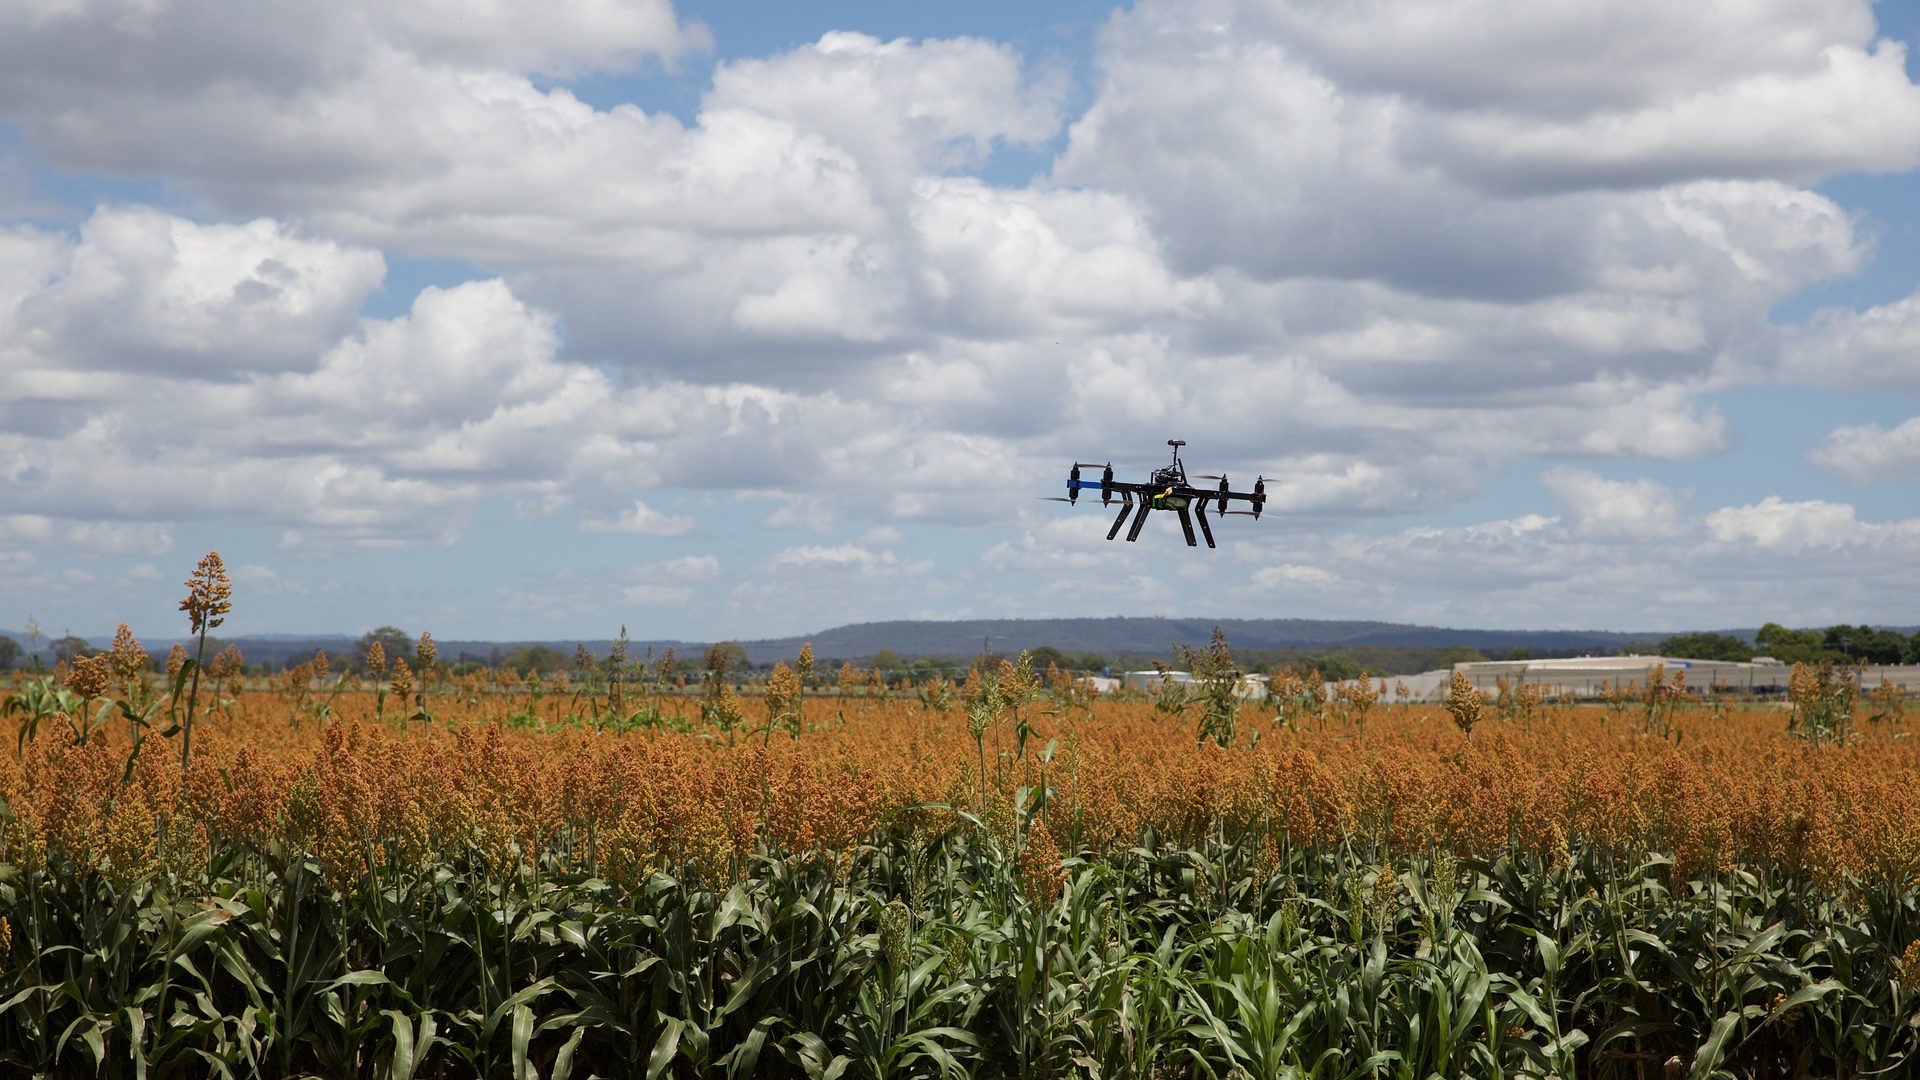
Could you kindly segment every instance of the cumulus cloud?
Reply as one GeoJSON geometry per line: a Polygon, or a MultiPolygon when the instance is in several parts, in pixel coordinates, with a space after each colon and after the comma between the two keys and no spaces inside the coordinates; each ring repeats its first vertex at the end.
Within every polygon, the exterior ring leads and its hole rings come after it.
{"type": "Polygon", "coordinates": [[[1907,79],[1903,46],[1882,42],[1869,48],[1828,45],[1812,57],[1811,70],[1751,70],[1725,83],[1637,109],[1609,110],[1569,120],[1472,111],[1446,117],[1422,132],[1420,154],[1470,182],[1490,189],[1569,190],[1599,186],[1642,187],[1706,177],[1786,176],[1807,181],[1844,171],[1905,171],[1920,163],[1920,90],[1907,79]]]}
{"type": "Polygon", "coordinates": [[[1685,504],[1677,492],[1652,480],[1616,481],[1582,470],[1560,467],[1542,473],[1542,483],[1564,503],[1572,529],[1579,535],[1624,540],[1652,540],[1677,536],[1686,530],[1685,504]]]}
{"type": "Polygon", "coordinates": [[[83,521],[71,523],[65,531],[67,541],[81,550],[95,555],[161,555],[171,550],[174,542],[171,531],[167,526],[145,523],[83,521]]]}
{"type": "Polygon", "coordinates": [[[711,48],[711,34],[701,23],[681,23],[668,0],[572,0],[536,3],[525,0],[492,0],[479,4],[457,0],[405,0],[368,5],[374,24],[427,58],[554,75],[632,68],[649,57],[670,63],[688,51],[711,48]]]}
{"type": "Polygon", "coordinates": [[[384,277],[384,260],[378,252],[305,237],[275,221],[263,219],[237,225],[201,224],[147,208],[98,209],[79,229],[79,238],[49,278],[18,292],[16,329],[28,345],[56,353],[63,367],[195,374],[225,379],[255,370],[280,370],[309,366],[316,354],[355,326],[361,305],[384,277]]]}
{"type": "Polygon", "coordinates": [[[859,32],[832,32],[812,44],[766,60],[744,60],[725,64],[717,71],[705,105],[716,112],[738,109],[778,119],[820,134],[848,150],[875,176],[898,184],[924,173],[979,163],[999,140],[1035,144],[1051,138],[1058,128],[1064,87],[1057,77],[1033,81],[1026,78],[1020,56],[1003,44],[968,38],[915,42],[904,38],[884,42],[859,32]]]}
{"type": "MultiPolygon", "coordinates": [[[[509,455],[530,451],[527,429],[579,384],[551,360],[552,332],[546,320],[514,303],[504,289],[483,283],[421,294],[408,316],[367,322],[290,371],[252,371],[235,359],[218,375],[183,380],[164,370],[133,370],[73,378],[69,353],[55,342],[29,340],[32,349],[11,361],[23,376],[0,388],[0,407],[12,415],[73,422],[25,423],[0,431],[0,487],[10,504],[60,518],[163,521],[210,515],[280,527],[287,547],[448,543],[458,535],[465,510],[481,495],[480,475],[512,484],[527,463],[509,455]]],[[[90,543],[107,550],[164,551],[165,529],[99,524],[90,543]]]]}
{"type": "MultiPolygon", "coordinates": [[[[1609,506],[1606,521],[1535,515],[1455,526],[1409,528],[1376,535],[1349,533],[1284,542],[1248,541],[1236,549],[1235,558],[1254,567],[1247,586],[1271,602],[1285,602],[1314,614],[1440,623],[1655,630],[1788,620],[1859,619],[1862,613],[1898,618],[1875,599],[1886,590],[1899,590],[1903,566],[1920,554],[1920,519],[1865,523],[1849,505],[1769,499],[1671,519],[1662,510],[1648,529],[1630,523],[1649,504],[1671,503],[1672,492],[1651,492],[1641,483],[1609,482],[1612,497],[1638,504],[1626,515],[1609,506]],[[1330,589],[1316,572],[1339,577],[1330,589]]],[[[1562,488],[1592,483],[1561,476],[1562,488]]]]}
{"type": "Polygon", "coordinates": [[[1021,531],[1017,536],[990,545],[979,558],[985,586],[979,594],[1003,614],[1037,614],[1070,600],[1076,613],[1170,614],[1176,610],[1184,591],[1141,565],[1136,552],[1169,551],[1179,542],[1160,520],[1153,523],[1162,528],[1145,532],[1137,545],[1104,541],[1106,525],[1085,515],[1047,522],[1021,531]],[[1033,584],[1021,590],[994,586],[998,583],[1024,580],[1033,584]]]}
{"type": "Polygon", "coordinates": [[[707,116],[697,128],[629,106],[597,111],[562,87],[540,88],[524,76],[497,69],[452,67],[393,49],[363,47],[344,56],[312,84],[289,91],[242,77],[151,91],[106,72],[89,81],[79,69],[62,66],[27,33],[5,36],[14,46],[12,85],[0,84],[0,111],[10,112],[49,153],[76,167],[176,177],[228,211],[298,215],[330,232],[423,254],[522,261],[539,253],[642,259],[667,265],[696,253],[700,233],[773,234],[845,227],[867,220],[874,211],[857,161],[822,138],[774,118],[735,109],[707,116]]]}
{"type": "Polygon", "coordinates": [[[1251,576],[1252,583],[1263,588],[1273,588],[1285,585],[1300,585],[1310,587],[1328,587],[1337,584],[1339,580],[1332,572],[1323,568],[1289,563],[1285,563],[1277,566],[1265,567],[1255,571],[1251,576]]]}
{"type": "Polygon", "coordinates": [[[933,576],[934,561],[905,559],[895,552],[856,543],[833,545],[802,545],[782,548],[746,572],[725,593],[725,611],[742,625],[754,626],[756,637],[811,631],[840,622],[872,620],[883,604],[909,599],[918,606],[951,601],[962,595],[964,587],[960,582],[933,576]]]}
{"type": "Polygon", "coordinates": [[[711,555],[688,555],[649,564],[642,564],[633,568],[633,573],[642,576],[658,577],[678,581],[711,581],[719,575],[720,567],[718,559],[711,555]]]}
{"type": "Polygon", "coordinates": [[[1882,480],[1906,479],[1920,473],[1920,417],[1915,417],[1888,429],[1874,424],[1843,426],[1832,430],[1810,456],[1816,464],[1861,483],[1882,480]]]}
{"type": "Polygon", "coordinates": [[[1750,544],[1763,550],[1796,553],[1817,549],[1835,549],[1852,544],[1873,533],[1873,529],[1858,522],[1853,506],[1816,500],[1788,501],[1776,496],[1768,496],[1756,504],[1724,508],[1707,515],[1706,524],[1712,536],[1723,543],[1750,544]]]}
{"type": "Polygon", "coordinates": [[[629,603],[650,607],[683,607],[691,601],[695,592],[691,587],[650,583],[642,583],[625,587],[620,594],[629,603]]]}
{"type": "Polygon", "coordinates": [[[671,515],[650,507],[642,500],[636,500],[630,509],[614,517],[608,518],[587,517],[582,519],[580,526],[584,531],[593,532],[632,533],[659,536],[677,536],[691,532],[695,524],[694,519],[688,516],[671,515]]]}
{"type": "Polygon", "coordinates": [[[827,567],[839,569],[848,568],[869,571],[893,567],[900,562],[891,551],[879,551],[857,544],[845,544],[834,546],[806,545],[781,550],[768,560],[766,568],[773,571],[827,567]]]}
{"type": "MultiPolygon", "coordinates": [[[[720,563],[716,557],[709,555],[687,555],[654,562],[637,564],[629,568],[626,575],[630,582],[619,590],[624,601],[646,607],[675,608],[687,606],[697,594],[695,584],[714,581],[720,575],[720,563]]],[[[593,610],[600,602],[590,595],[583,595],[579,599],[584,610],[593,610]]]]}
{"type": "Polygon", "coordinates": [[[1910,398],[1920,397],[1920,290],[1903,298],[1861,310],[1828,307],[1816,313],[1803,324],[1789,328],[1781,345],[1780,376],[1816,385],[1893,390],[1910,398]]]}
{"type": "MultiPolygon", "coordinates": [[[[160,5],[127,20],[93,9],[14,25],[0,42],[0,104],[45,152],[74,167],[172,177],[228,211],[293,215],[336,234],[423,254],[515,264],[618,260],[627,265],[683,273],[704,262],[722,277],[758,264],[740,242],[801,238],[789,261],[856,274],[873,255],[859,245],[887,219],[887,208],[922,172],[975,163],[1002,141],[1033,143],[1050,137],[1059,125],[1057,81],[1027,79],[1017,53],[977,38],[919,42],[837,33],[783,55],[721,63],[693,125],[630,105],[597,110],[561,86],[537,84],[527,72],[605,66],[638,54],[674,54],[705,39],[681,26],[666,3],[628,5],[586,0],[556,6],[501,0],[448,19],[439,0],[422,0],[369,12],[289,12],[286,30],[262,31],[257,13],[222,22],[199,5],[160,5]],[[125,64],[99,65],[103,54],[125,55],[125,64]],[[192,56],[203,73],[183,71],[192,56]]],[[[785,327],[794,300],[768,290],[738,317],[785,327]]],[[[804,276],[782,284],[804,291],[804,276]]]]}
{"type": "Polygon", "coordinates": [[[173,546],[171,530],[166,526],[147,523],[106,521],[62,520],[38,514],[0,514],[0,543],[32,547],[59,547],[91,556],[155,555],[167,553],[173,546]]]}
{"type": "Polygon", "coordinates": [[[259,563],[246,563],[235,567],[231,572],[231,579],[237,584],[244,586],[247,592],[288,592],[304,594],[310,591],[305,585],[289,580],[272,568],[259,563]]]}
{"type": "Polygon", "coordinates": [[[959,334],[1002,338],[1049,332],[1102,332],[1147,318],[1198,314],[1219,302],[1218,291],[1203,281],[1177,279],[1161,259],[1158,243],[1140,206],[1110,193],[1082,191],[1008,191],[967,177],[922,181],[909,208],[915,236],[928,261],[928,301],[934,318],[959,334]]]}
{"type": "MultiPolygon", "coordinates": [[[[350,72],[365,51],[401,51],[432,61],[552,75],[632,68],[648,58],[670,63],[686,52],[711,47],[711,35],[700,23],[680,21],[668,0],[547,0],[485,0],[479,3],[452,3],[447,0],[352,0],[320,10],[287,0],[245,4],[224,0],[173,3],[136,0],[28,0],[0,12],[14,72],[31,71],[34,64],[64,67],[104,88],[177,95],[227,80],[245,81],[264,91],[296,92],[350,72]]],[[[22,96],[31,89],[24,78],[4,86],[22,96]]]]}
{"type": "MultiPolygon", "coordinates": [[[[1815,108],[1832,107],[1845,121],[1817,126],[1843,145],[1823,152],[1818,164],[1783,160],[1810,147],[1805,138],[1783,138],[1771,125],[1782,110],[1771,98],[1717,103],[1700,95],[1779,72],[1842,63],[1847,46],[1829,43],[1841,30],[1861,57],[1861,25],[1871,34],[1871,14],[1790,39],[1790,56],[1773,47],[1743,51],[1718,70],[1688,68],[1688,77],[1643,85],[1636,64],[1671,71],[1656,35],[1591,35],[1577,4],[1542,4],[1519,18],[1472,12],[1412,12],[1405,6],[1254,5],[1220,0],[1202,5],[1142,3],[1112,22],[1101,57],[1105,80],[1089,110],[1075,122],[1057,177],[1128,193],[1155,208],[1174,251],[1186,266],[1227,265],[1267,278],[1305,274],[1376,280],[1436,295],[1519,296],[1566,293],[1625,270],[1686,272],[1657,247],[1622,251],[1620,240],[1668,228],[1660,188],[1707,180],[1690,201],[1752,200],[1727,181],[1800,180],[1849,168],[1911,168],[1920,148],[1920,89],[1906,81],[1895,47],[1863,59],[1875,74],[1849,98],[1825,91],[1803,98],[1815,108]],[[1339,42],[1398,35],[1458,15],[1452,33],[1470,33],[1502,61],[1481,65],[1487,73],[1529,70],[1545,37],[1566,44],[1609,71],[1587,97],[1635,96],[1661,134],[1630,141],[1586,126],[1587,113],[1534,115],[1542,96],[1495,80],[1463,95],[1412,96],[1413,87],[1386,86],[1338,58],[1358,55],[1339,42]],[[1552,183],[1560,195],[1520,200],[1477,189],[1480,171],[1499,167],[1502,146],[1518,157],[1496,186],[1552,183]],[[1662,109],[1706,116],[1715,108],[1739,112],[1705,139],[1658,117],[1662,109]],[[1494,145],[1472,125],[1523,125],[1552,146],[1494,145]],[[1712,86],[1691,85],[1705,70],[1712,86]]],[[[1688,17],[1777,45],[1772,12],[1743,14],[1716,5],[1688,17]]],[[[1499,80],[1440,50],[1426,62],[1471,79],[1499,80]]],[[[1668,236],[1664,253],[1687,259],[1687,237],[1668,236]]]]}
{"type": "Polygon", "coordinates": [[[1767,4],[1707,3],[1679,6],[1649,0],[1627,0],[1603,10],[1568,0],[1548,0],[1517,7],[1494,0],[1367,0],[1361,3],[1306,0],[1259,9],[1254,16],[1326,67],[1355,84],[1457,108],[1488,106],[1554,116],[1639,107],[1675,96],[1702,92],[1760,70],[1805,71],[1815,67],[1823,51],[1832,46],[1865,46],[1874,39],[1875,23],[1869,0],[1784,0],[1767,4]]]}
{"type": "Polygon", "coordinates": [[[585,569],[572,565],[544,566],[525,583],[500,585],[491,604],[510,611],[517,626],[527,619],[589,627],[593,636],[612,637],[615,627],[625,623],[634,624],[635,637],[657,637],[643,613],[627,611],[628,607],[667,610],[687,608],[701,595],[701,586],[721,577],[720,561],[712,555],[684,555],[632,564],[619,568],[585,569]]]}
{"type": "MultiPolygon", "coordinates": [[[[1225,63],[1253,55],[1270,58],[1323,78],[1330,106],[1363,109],[1386,102],[1382,133],[1411,158],[1497,188],[1653,185],[1706,176],[1823,174],[1850,169],[1907,169],[1920,153],[1920,94],[1904,74],[1902,46],[1879,39],[1868,0],[1784,0],[1779,3],[1670,5],[1644,0],[1599,9],[1566,0],[1549,0],[1519,8],[1492,0],[1372,0],[1358,5],[1309,1],[1276,5],[1214,0],[1196,5],[1141,4],[1110,31],[1115,53],[1134,63],[1210,43],[1225,63]]],[[[1295,116],[1318,116],[1314,105],[1294,102],[1295,116]]]]}
{"type": "Polygon", "coordinates": [[[761,520],[768,527],[800,529],[820,533],[831,531],[836,521],[832,508],[815,497],[777,494],[770,496],[778,505],[761,520]]]}

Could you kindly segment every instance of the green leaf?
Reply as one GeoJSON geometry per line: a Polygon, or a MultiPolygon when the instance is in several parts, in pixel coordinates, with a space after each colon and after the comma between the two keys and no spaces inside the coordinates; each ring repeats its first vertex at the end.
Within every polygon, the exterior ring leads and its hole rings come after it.
{"type": "Polygon", "coordinates": [[[319,992],[324,993],[346,986],[369,985],[392,985],[391,980],[381,971],[368,969],[354,971],[339,977],[321,987],[319,992]]]}
{"type": "Polygon", "coordinates": [[[554,988],[555,980],[553,976],[548,976],[520,990],[501,1001],[488,1017],[484,1025],[484,1036],[490,1040],[499,1023],[516,1009],[531,1002],[554,988]]]}
{"type": "Polygon", "coordinates": [[[216,907],[199,912],[185,920],[181,925],[181,934],[171,951],[177,959],[183,959],[214,935],[223,931],[226,925],[233,917],[233,913],[223,907],[216,907]]]}
{"type": "MultiPolygon", "coordinates": [[[[419,1065],[425,1048],[416,1043],[412,1019],[396,1009],[382,1010],[382,1014],[391,1019],[391,1030],[395,1045],[390,1068],[390,1080],[411,1080],[419,1065]]],[[[431,1025],[431,1019],[423,1016],[422,1025],[431,1025]]]]}
{"type": "Polygon", "coordinates": [[[645,1080],[657,1080],[665,1074],[676,1054],[684,1026],[683,1022],[677,1018],[663,1016],[663,1030],[650,1055],[645,1080]]]}
{"type": "Polygon", "coordinates": [[[727,1076],[750,1078],[756,1076],[759,1058],[768,1037],[773,1028],[785,1022],[782,1018],[769,1015],[761,1018],[735,1048],[726,1056],[727,1076]]]}
{"type": "Polygon", "coordinates": [[[550,1080],[570,1080],[572,1073],[574,1056],[588,1030],[583,1026],[574,1028],[573,1033],[556,1054],[552,1074],[550,1080]]]}
{"type": "Polygon", "coordinates": [[[514,1007],[511,1034],[511,1053],[515,1080],[537,1080],[537,1073],[529,1064],[528,1049],[534,1026],[534,1016],[532,1011],[525,1003],[514,1007]]]}
{"type": "Polygon", "coordinates": [[[170,695],[176,698],[181,694],[193,672],[198,666],[197,661],[190,657],[185,659],[173,680],[170,690],[170,695]]]}
{"type": "Polygon", "coordinates": [[[1508,1000],[1518,1007],[1544,1031],[1553,1032],[1556,1028],[1555,1020],[1532,994],[1520,989],[1515,989],[1508,992],[1508,1000]]]}
{"type": "Polygon", "coordinates": [[[22,1002],[35,995],[49,995],[56,991],[59,987],[48,985],[31,986],[17,992],[0,1005],[0,1015],[3,1015],[22,1002]]]}
{"type": "Polygon", "coordinates": [[[1549,979],[1557,981],[1561,966],[1561,951],[1555,940],[1535,929],[1533,933],[1545,973],[1549,979]]]}
{"type": "Polygon", "coordinates": [[[1721,1016],[1715,1023],[1707,1039],[1699,1048],[1689,1068],[1689,1080],[1705,1080],[1713,1074],[1725,1054],[1726,1045],[1734,1030],[1743,1016],[1743,1009],[1735,1009],[1721,1016]]]}
{"type": "Polygon", "coordinates": [[[134,1063],[136,1080],[146,1080],[148,1065],[146,1053],[145,1014],[141,1009],[130,1007],[122,1010],[128,1021],[130,1050],[134,1063]]]}

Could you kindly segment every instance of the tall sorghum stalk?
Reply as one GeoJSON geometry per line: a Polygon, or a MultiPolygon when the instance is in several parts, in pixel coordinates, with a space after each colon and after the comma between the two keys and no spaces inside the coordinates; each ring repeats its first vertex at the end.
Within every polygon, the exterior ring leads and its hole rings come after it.
{"type": "Polygon", "coordinates": [[[189,591],[178,607],[189,614],[191,631],[197,638],[197,648],[187,712],[182,729],[182,771],[186,771],[190,765],[192,725],[194,720],[198,689],[208,630],[220,626],[231,609],[230,597],[231,587],[218,551],[213,551],[204,556],[185,583],[189,591]]]}
{"type": "Polygon", "coordinates": [[[1000,708],[998,684],[988,680],[982,680],[982,692],[968,707],[968,732],[975,742],[978,758],[980,794],[979,812],[984,813],[988,798],[988,782],[984,744],[985,735],[1000,708]]]}
{"type": "Polygon", "coordinates": [[[423,631],[416,645],[416,674],[413,717],[425,723],[431,721],[432,717],[428,711],[426,697],[430,675],[437,658],[437,647],[430,633],[423,631]]]}
{"type": "Polygon", "coordinates": [[[380,641],[374,641],[368,648],[365,658],[365,662],[368,678],[374,689],[375,695],[375,709],[374,718],[377,724],[382,718],[387,691],[384,679],[388,664],[384,646],[380,641]]]}
{"type": "Polygon", "coordinates": [[[1203,742],[1210,738],[1223,748],[1231,745],[1235,736],[1235,723],[1241,674],[1233,660],[1222,629],[1215,626],[1208,646],[1204,651],[1181,645],[1176,647],[1198,687],[1201,709],[1196,741],[1203,742]]]}
{"type": "Polygon", "coordinates": [[[65,674],[67,687],[82,699],[79,718],[70,718],[69,723],[76,743],[85,745],[92,730],[92,701],[107,691],[111,670],[108,656],[103,655],[95,657],[76,656],[70,661],[65,674]]]}
{"type": "Polygon", "coordinates": [[[622,679],[628,659],[629,638],[626,626],[622,623],[619,637],[612,644],[606,664],[609,676],[608,695],[608,711],[615,720],[624,719],[626,714],[622,683],[622,679]]]}
{"type": "Polygon", "coordinates": [[[123,691],[125,699],[135,711],[147,705],[149,695],[146,674],[151,658],[139,641],[132,633],[126,623],[121,623],[118,627],[108,656],[113,672],[123,691]]]}

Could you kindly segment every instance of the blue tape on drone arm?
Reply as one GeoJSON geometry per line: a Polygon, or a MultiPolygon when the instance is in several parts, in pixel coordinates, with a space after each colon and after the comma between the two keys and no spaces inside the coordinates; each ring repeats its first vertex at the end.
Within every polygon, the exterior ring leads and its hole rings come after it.
{"type": "Polygon", "coordinates": [[[1081,481],[1069,481],[1068,487],[1078,489],[1097,489],[1102,486],[1100,482],[1080,480],[1081,481]]]}

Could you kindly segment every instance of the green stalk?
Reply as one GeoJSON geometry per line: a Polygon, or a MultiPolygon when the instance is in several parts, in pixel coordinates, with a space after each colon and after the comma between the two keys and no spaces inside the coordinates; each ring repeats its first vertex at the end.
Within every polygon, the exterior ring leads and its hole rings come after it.
{"type": "Polygon", "coordinates": [[[979,761],[979,773],[981,790],[980,809],[981,814],[984,815],[988,798],[988,788],[986,766],[986,757],[984,749],[984,733],[984,728],[976,734],[975,738],[979,761]]]}
{"type": "Polygon", "coordinates": [[[187,713],[182,729],[182,772],[186,772],[190,764],[190,752],[191,736],[197,701],[197,693],[204,658],[206,627],[203,621],[198,634],[198,641],[187,713]]]}

